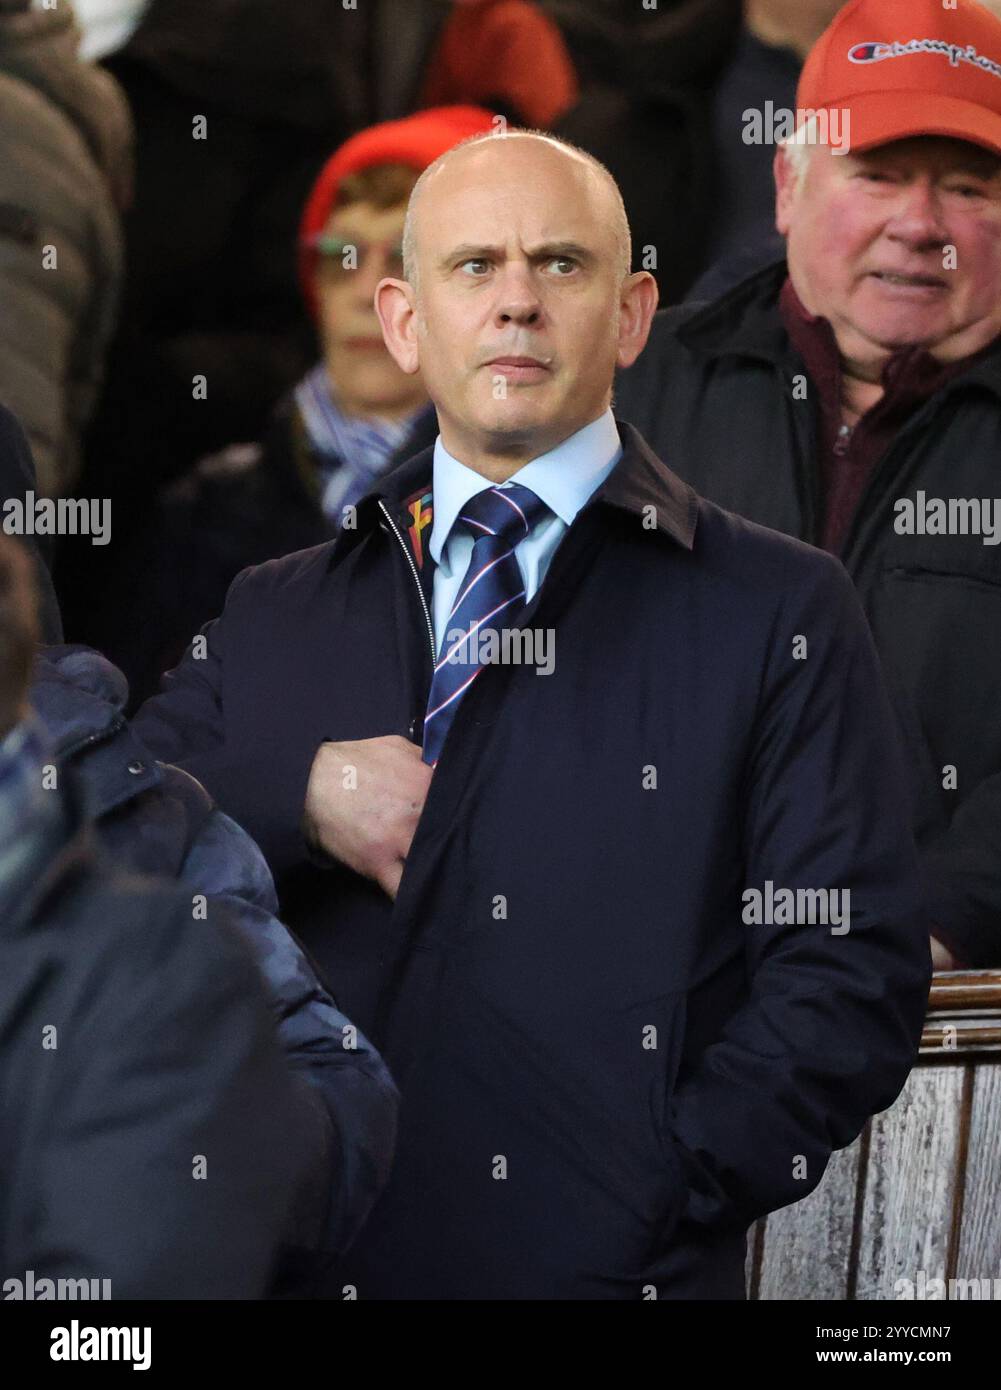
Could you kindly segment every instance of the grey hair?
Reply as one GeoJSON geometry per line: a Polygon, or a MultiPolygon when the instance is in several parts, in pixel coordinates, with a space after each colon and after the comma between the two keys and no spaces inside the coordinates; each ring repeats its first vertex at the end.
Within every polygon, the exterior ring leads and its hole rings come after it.
{"type": "Polygon", "coordinates": [[[797,191],[801,189],[806,176],[812,151],[816,147],[819,122],[817,114],[813,112],[791,136],[781,142],[781,146],[791,167],[797,191]]]}
{"type": "Polygon", "coordinates": [[[584,150],[566,141],[542,131],[518,128],[477,134],[462,140],[431,163],[421,174],[411,192],[407,208],[402,241],[404,278],[416,291],[418,284],[418,268],[415,209],[430,177],[453,155],[464,148],[487,141],[526,137],[541,140],[584,161],[605,181],[612,191],[615,208],[615,233],[620,280],[630,274],[632,258],[631,234],[624,204],[617,183],[605,165],[584,150]]]}

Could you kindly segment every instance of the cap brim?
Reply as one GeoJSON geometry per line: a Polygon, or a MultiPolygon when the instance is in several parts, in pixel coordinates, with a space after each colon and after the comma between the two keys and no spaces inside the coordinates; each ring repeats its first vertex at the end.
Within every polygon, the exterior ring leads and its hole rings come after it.
{"type": "Polygon", "coordinates": [[[848,127],[845,131],[845,114],[840,115],[840,126],[831,125],[831,135],[840,132],[840,140],[831,142],[847,148],[849,152],[861,153],[896,140],[925,136],[942,136],[967,141],[1001,155],[1001,115],[975,103],[961,99],[927,92],[891,91],[855,95],[843,102],[830,102],[830,109],[849,115],[848,127]]]}

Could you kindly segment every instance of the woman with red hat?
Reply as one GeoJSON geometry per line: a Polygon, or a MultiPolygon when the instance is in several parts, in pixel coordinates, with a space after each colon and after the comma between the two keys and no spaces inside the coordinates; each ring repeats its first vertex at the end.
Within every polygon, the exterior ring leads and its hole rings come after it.
{"type": "Polygon", "coordinates": [[[202,461],[161,498],[152,545],[143,540],[149,591],[138,596],[139,611],[148,613],[145,635],[137,634],[131,663],[123,660],[136,702],[156,689],[161,672],[176,663],[196,630],[221,610],[230,582],[244,567],[328,540],[344,522],[347,512],[396,462],[432,444],[438,429],[420,378],[403,374],[385,349],[372,301],[375,286],[385,275],[402,276],[402,232],[409,193],[423,169],[462,139],[491,130],[492,115],[477,106],[436,108],[364,129],[342,144],[323,168],[305,205],[299,236],[299,276],[322,349],[321,358],[276,409],[263,442],[235,445],[202,461]]]}

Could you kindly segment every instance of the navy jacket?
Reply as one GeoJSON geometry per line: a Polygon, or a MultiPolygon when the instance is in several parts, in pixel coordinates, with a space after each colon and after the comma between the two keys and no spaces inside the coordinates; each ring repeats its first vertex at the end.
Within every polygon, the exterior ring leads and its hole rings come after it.
{"type": "Polygon", "coordinates": [[[311,1171],[301,1183],[281,1277],[287,1281],[308,1279],[318,1257],[341,1251],[357,1231],[386,1180],[393,1149],[398,1101],[397,1090],[379,1053],[337,1008],[297,943],[276,916],[278,908],[271,875],[258,848],[235,822],[215,807],[204,788],[187,772],[155,762],[132,732],[122,713],[128,689],[122,674],[99,654],[84,647],[47,647],[38,655],[30,698],[50,737],[55,766],[76,776],[102,848],[119,868],[175,880],[189,889],[189,911],[197,919],[193,895],[218,903],[226,903],[230,920],[248,944],[266,982],[274,1020],[288,1063],[309,1087],[300,1094],[312,1150],[311,1171]]]}
{"type": "Polygon", "coordinates": [[[344,984],[343,1002],[382,1046],[403,1094],[400,1142],[391,1180],[342,1272],[363,1297],[608,1298],[742,1296],[746,1227],[762,1214],[804,1196],[819,1183],[829,1157],[897,1096],[917,1051],[931,962],[898,751],[870,637],[849,580],[833,558],[732,516],[700,498],[654,457],[632,427],[620,425],[624,457],[571,525],[522,623],[555,631],[555,671],[500,664],[483,673],[457,710],[416,831],[395,905],[346,869],[312,867],[299,827],[307,776],[320,741],[420,733],[432,661],[424,608],[432,577],[407,535],[408,501],[431,485],[431,450],[404,465],[359,510],[358,529],[332,543],[243,573],[232,586],[224,612],[140,715],[136,726],[159,756],[184,762],[252,833],[284,877],[313,951],[344,984]],[[744,919],[744,890],[774,888],[850,891],[851,928],[744,919]]]}

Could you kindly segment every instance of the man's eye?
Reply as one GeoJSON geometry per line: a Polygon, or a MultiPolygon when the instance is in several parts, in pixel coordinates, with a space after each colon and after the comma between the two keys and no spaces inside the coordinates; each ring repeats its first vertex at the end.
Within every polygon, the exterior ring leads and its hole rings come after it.
{"type": "Polygon", "coordinates": [[[481,277],[489,268],[489,262],[483,258],[471,258],[461,263],[459,268],[466,271],[475,277],[481,277]]]}
{"type": "Polygon", "coordinates": [[[557,276],[564,276],[571,273],[577,268],[577,263],[573,258],[562,256],[552,258],[548,263],[549,268],[555,267],[557,276]]]}
{"type": "Polygon", "coordinates": [[[882,171],[870,170],[862,170],[860,176],[864,179],[875,182],[889,182],[889,176],[882,171]]]}
{"type": "Polygon", "coordinates": [[[974,198],[982,196],[983,190],[978,186],[967,184],[958,184],[951,187],[948,191],[959,194],[962,198],[967,199],[974,198]]]}

